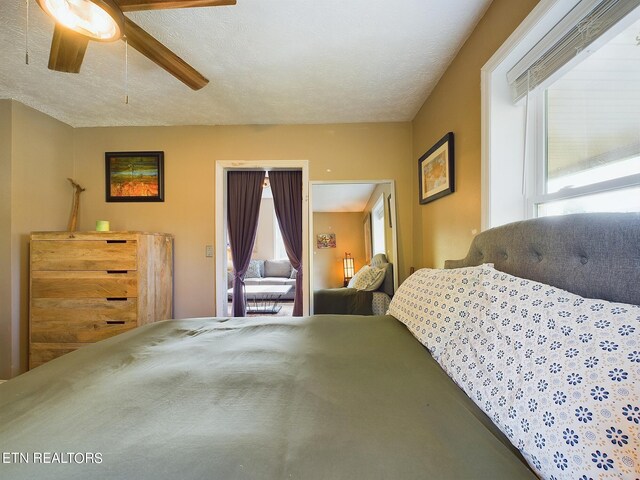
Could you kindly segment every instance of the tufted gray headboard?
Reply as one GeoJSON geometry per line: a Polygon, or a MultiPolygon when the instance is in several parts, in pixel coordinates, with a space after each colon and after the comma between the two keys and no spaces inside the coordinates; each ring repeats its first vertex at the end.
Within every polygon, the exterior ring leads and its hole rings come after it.
{"type": "Polygon", "coordinates": [[[640,305],[640,213],[591,213],[541,218],[518,222],[494,228],[481,233],[474,238],[467,256],[461,260],[447,260],[444,268],[454,268],[479,265],[483,263],[493,263],[496,269],[510,274],[555,286],[587,298],[600,298],[606,300],[640,305]]]}
{"type": "Polygon", "coordinates": [[[380,286],[379,291],[386,293],[391,297],[394,295],[393,269],[393,265],[389,263],[387,258],[385,254],[380,253],[373,256],[369,264],[373,267],[385,267],[385,277],[382,285],[380,286]]]}

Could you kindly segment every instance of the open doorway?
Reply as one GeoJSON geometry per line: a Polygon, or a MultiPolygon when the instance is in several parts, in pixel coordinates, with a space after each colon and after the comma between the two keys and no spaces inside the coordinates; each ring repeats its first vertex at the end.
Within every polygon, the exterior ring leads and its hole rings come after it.
{"type": "MultiPolygon", "coordinates": [[[[227,172],[229,188],[231,188],[231,176],[252,174],[265,175],[260,187],[261,192],[253,246],[248,255],[249,264],[244,274],[241,300],[244,305],[243,314],[238,313],[238,308],[233,309],[233,284],[238,263],[233,261],[232,249],[233,237],[231,227],[248,228],[248,218],[243,219],[244,211],[234,215],[232,201],[233,195],[229,195],[228,233],[230,241],[228,248],[228,312],[233,312],[233,316],[293,316],[298,275],[297,262],[292,263],[287,252],[286,245],[278,216],[270,175],[283,174],[295,174],[296,184],[299,180],[297,194],[298,202],[302,199],[301,190],[301,171],[269,172],[257,171],[227,172]],[[237,219],[239,224],[234,224],[237,219]]],[[[291,219],[295,222],[297,217],[298,227],[291,231],[301,243],[301,210],[298,210],[298,215],[291,219]]],[[[283,205],[292,206],[291,200],[287,199],[283,205]]],[[[247,211],[248,205],[244,204],[243,210],[247,211]]],[[[298,243],[299,252],[303,244],[298,243]]],[[[301,298],[299,307],[303,304],[301,298]]],[[[281,210],[283,204],[279,203],[281,210]]],[[[302,206],[298,203],[298,208],[302,206]]]]}
{"type": "MultiPolygon", "coordinates": [[[[344,181],[310,181],[310,237],[309,251],[311,312],[341,314],[340,309],[328,312],[324,305],[317,311],[314,305],[314,293],[323,291],[322,297],[331,302],[348,302],[351,297],[344,292],[334,292],[342,298],[337,299],[329,291],[349,287],[353,276],[364,268],[372,267],[385,270],[381,283],[375,288],[373,301],[383,306],[378,310],[384,310],[398,286],[397,251],[397,228],[395,198],[395,182],[391,180],[348,180],[344,181]]],[[[353,297],[357,304],[359,297],[353,297]]]]}
{"type": "Polygon", "coordinates": [[[299,161],[216,161],[216,193],[215,197],[216,207],[216,254],[215,258],[216,278],[216,315],[221,316],[228,316],[228,278],[227,274],[230,264],[230,259],[228,253],[227,202],[228,172],[233,171],[243,171],[260,170],[264,171],[285,170],[298,170],[302,172],[302,263],[303,283],[302,287],[303,301],[303,315],[309,315],[309,292],[307,274],[309,270],[308,261],[308,161],[303,160],[299,161]]]}

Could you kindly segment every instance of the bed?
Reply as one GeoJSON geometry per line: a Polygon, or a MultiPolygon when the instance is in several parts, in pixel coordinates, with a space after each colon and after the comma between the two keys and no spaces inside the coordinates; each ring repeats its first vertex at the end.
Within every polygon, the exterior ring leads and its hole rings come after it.
{"type": "MultiPolygon", "coordinates": [[[[435,359],[443,352],[429,353],[407,327],[392,316],[347,316],[321,315],[303,318],[204,318],[158,322],[80,349],[0,385],[0,442],[3,452],[0,474],[3,478],[196,479],[521,479],[537,478],[509,440],[458,385],[435,359]]],[[[615,301],[640,304],[640,215],[612,214],[534,220],[490,230],[477,236],[466,259],[452,265],[457,272],[473,268],[472,264],[494,263],[498,267],[568,287],[615,301]]],[[[637,478],[637,462],[622,475],[617,470],[613,478],[637,478]]],[[[568,478],[570,471],[558,469],[556,478],[568,478]]],[[[630,442],[637,448],[637,435],[630,442]]]]}
{"type": "Polygon", "coordinates": [[[314,296],[313,310],[315,314],[364,315],[385,315],[394,293],[393,266],[388,260],[385,254],[375,254],[371,260],[370,264],[363,267],[351,280],[348,287],[316,290],[314,296]],[[372,278],[373,286],[368,280],[360,281],[358,276],[363,274],[365,269],[378,269],[382,272],[378,283],[372,278]]]}

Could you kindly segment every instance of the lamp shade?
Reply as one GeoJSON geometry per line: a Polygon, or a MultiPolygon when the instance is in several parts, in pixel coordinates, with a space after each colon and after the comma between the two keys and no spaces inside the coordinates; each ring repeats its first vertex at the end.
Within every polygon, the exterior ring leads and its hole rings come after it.
{"type": "Polygon", "coordinates": [[[345,286],[354,275],[355,269],[354,263],[354,259],[352,258],[350,253],[345,253],[345,257],[343,259],[343,264],[344,280],[345,286]]]}
{"type": "Polygon", "coordinates": [[[60,25],[93,40],[102,41],[115,41],[122,37],[124,29],[124,16],[113,0],[37,0],[40,7],[60,25]]]}

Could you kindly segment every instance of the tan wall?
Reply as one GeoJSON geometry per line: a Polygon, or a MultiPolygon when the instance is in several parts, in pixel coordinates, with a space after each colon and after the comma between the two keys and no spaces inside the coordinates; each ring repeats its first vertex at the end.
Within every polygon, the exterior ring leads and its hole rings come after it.
{"type": "Polygon", "coordinates": [[[313,286],[315,290],[327,288],[338,288],[344,286],[343,260],[345,252],[349,252],[354,259],[356,271],[365,264],[364,239],[362,227],[362,214],[358,212],[314,212],[313,217],[313,236],[314,242],[313,257],[313,286]],[[336,248],[318,249],[315,242],[316,236],[321,233],[336,233],[336,248]]]}
{"type": "Polygon", "coordinates": [[[12,314],[11,289],[12,281],[11,258],[11,139],[12,130],[11,105],[11,100],[0,100],[0,379],[8,379],[11,375],[11,350],[12,326],[11,322],[12,314]]]}
{"type": "Polygon", "coordinates": [[[411,125],[407,123],[275,126],[135,127],[111,128],[83,128],[75,130],[75,163],[77,179],[86,189],[80,223],[81,229],[93,229],[97,219],[111,220],[112,229],[172,232],[175,236],[175,313],[177,317],[213,315],[215,311],[214,260],[204,256],[205,244],[214,244],[214,193],[216,160],[309,160],[309,180],[395,179],[398,185],[405,185],[398,195],[400,254],[399,262],[401,279],[407,274],[411,257],[412,237],[410,188],[405,188],[413,178],[409,163],[411,155],[411,125]],[[165,203],[105,203],[104,152],[127,150],[163,150],[165,154],[165,203]]]}
{"type": "MultiPolygon", "coordinates": [[[[3,324],[2,331],[6,331],[8,322],[11,333],[9,337],[2,335],[0,351],[11,351],[10,365],[6,364],[6,354],[0,358],[0,376],[5,376],[9,371],[14,375],[26,369],[28,329],[28,234],[35,230],[66,230],[73,191],[66,177],[73,177],[73,128],[19,103],[11,101],[11,230],[11,318],[3,316],[0,320],[3,324]]],[[[0,132],[5,130],[0,125],[0,132]]]]}
{"type": "Polygon", "coordinates": [[[494,0],[488,10],[436,86],[412,122],[413,130],[413,158],[411,164],[411,172],[417,171],[417,159],[449,131],[455,132],[455,193],[422,206],[417,202],[418,194],[417,179],[412,175],[413,222],[414,226],[413,247],[415,267],[442,267],[446,259],[460,258],[464,256],[475,233],[480,230],[481,164],[481,108],[480,69],[538,2],[534,0],[494,0]]]}

